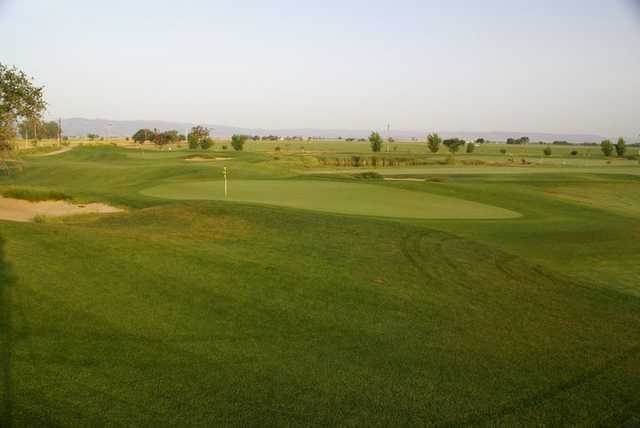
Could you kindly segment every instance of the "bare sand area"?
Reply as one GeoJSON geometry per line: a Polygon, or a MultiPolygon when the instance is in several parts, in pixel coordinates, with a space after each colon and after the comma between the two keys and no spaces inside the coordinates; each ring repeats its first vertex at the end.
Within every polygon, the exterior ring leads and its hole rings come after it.
{"type": "Polygon", "coordinates": [[[124,211],[121,209],[102,203],[76,204],[65,201],[47,201],[33,202],[17,199],[0,197],[0,220],[7,220],[25,222],[33,221],[35,217],[40,216],[60,217],[61,216],[94,213],[114,213],[124,211]]]}

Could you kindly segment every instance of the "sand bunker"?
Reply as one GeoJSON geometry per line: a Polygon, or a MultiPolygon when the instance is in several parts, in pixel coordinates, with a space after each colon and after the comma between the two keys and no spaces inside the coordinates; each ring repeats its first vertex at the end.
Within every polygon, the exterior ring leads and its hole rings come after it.
{"type": "Polygon", "coordinates": [[[65,201],[51,201],[33,202],[17,199],[0,197],[0,220],[7,220],[25,222],[33,221],[35,217],[41,215],[46,216],[57,217],[71,215],[93,213],[114,213],[123,211],[122,209],[114,207],[101,203],[79,204],[75,204],[65,201]]]}
{"type": "Polygon", "coordinates": [[[387,181],[405,181],[422,182],[427,181],[423,178],[397,178],[385,177],[384,180],[387,181]]]}
{"type": "Polygon", "coordinates": [[[223,161],[231,159],[230,157],[216,157],[214,158],[208,157],[195,156],[193,157],[183,159],[186,161],[196,162],[217,161],[223,161]]]}

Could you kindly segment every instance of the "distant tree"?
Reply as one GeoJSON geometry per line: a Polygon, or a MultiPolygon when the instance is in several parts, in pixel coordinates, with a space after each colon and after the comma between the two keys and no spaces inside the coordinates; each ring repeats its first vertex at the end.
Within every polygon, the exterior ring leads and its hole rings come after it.
{"type": "Polygon", "coordinates": [[[100,138],[99,135],[93,133],[89,133],[87,136],[88,139],[92,141],[100,138]]]}
{"type": "Polygon", "coordinates": [[[601,149],[603,153],[606,157],[610,156],[613,153],[614,147],[610,140],[606,139],[601,142],[601,149]]]}
{"type": "Polygon", "coordinates": [[[516,144],[516,140],[513,138],[509,138],[506,140],[506,144],[516,144]]]}
{"type": "Polygon", "coordinates": [[[572,156],[576,156],[578,155],[578,151],[576,150],[572,150],[571,153],[572,156]]]}
{"type": "Polygon", "coordinates": [[[621,157],[625,155],[626,149],[626,143],[624,139],[625,138],[620,137],[617,141],[615,148],[617,156],[621,157]]]}
{"type": "Polygon", "coordinates": [[[140,129],[133,134],[132,138],[134,142],[141,144],[145,142],[146,141],[154,141],[155,139],[155,134],[152,130],[144,128],[145,129],[140,129]]]}
{"type": "Polygon", "coordinates": [[[206,137],[200,141],[200,148],[204,150],[206,150],[210,149],[213,145],[214,144],[212,139],[210,137],[206,137]]]}
{"type": "Polygon", "coordinates": [[[544,152],[543,150],[545,156],[550,156],[552,155],[552,151],[551,147],[548,146],[544,148],[544,152]]]}
{"type": "Polygon", "coordinates": [[[389,137],[388,140],[389,143],[394,143],[395,141],[396,140],[392,137],[389,137]]]}
{"type": "Polygon", "coordinates": [[[501,148],[500,151],[500,153],[504,155],[505,153],[506,155],[507,151],[505,148],[501,148]]]}
{"type": "Polygon", "coordinates": [[[0,151],[11,150],[11,140],[15,137],[16,127],[16,122],[22,119],[39,119],[46,106],[43,95],[44,87],[37,87],[33,85],[32,80],[23,72],[13,67],[8,67],[0,62],[0,151]]]}
{"type": "Polygon", "coordinates": [[[473,143],[469,143],[468,145],[467,143],[466,152],[469,153],[473,153],[475,149],[475,144],[473,143]]]}
{"type": "Polygon", "coordinates": [[[442,140],[438,134],[436,133],[432,133],[427,136],[427,145],[429,150],[433,153],[437,153],[439,150],[442,140]]]}
{"type": "Polygon", "coordinates": [[[442,143],[447,147],[451,154],[455,154],[459,149],[465,145],[465,141],[457,138],[452,138],[454,139],[448,139],[443,141],[442,143]]]}
{"type": "Polygon", "coordinates": [[[27,139],[30,135],[32,138],[43,139],[48,139],[57,138],[60,130],[58,123],[54,121],[44,122],[37,118],[29,118],[22,121],[18,126],[18,132],[22,138],[27,139]]]}
{"type": "Polygon", "coordinates": [[[485,139],[483,138],[477,138],[475,141],[476,144],[481,144],[485,143],[485,139]]]}
{"type": "Polygon", "coordinates": [[[209,129],[201,126],[196,126],[192,128],[187,137],[189,148],[193,150],[197,149],[202,148],[202,143],[204,140],[209,138],[209,129]]]}
{"type": "Polygon", "coordinates": [[[562,145],[567,146],[565,145],[569,145],[571,144],[567,141],[561,140],[559,141],[553,141],[552,145],[562,145]]]}
{"type": "Polygon", "coordinates": [[[171,130],[162,132],[153,131],[153,141],[155,145],[162,146],[178,142],[179,138],[178,131],[176,130],[171,130]]]}
{"type": "Polygon", "coordinates": [[[373,152],[380,152],[382,148],[383,141],[380,135],[376,132],[372,132],[369,138],[370,145],[373,152]]]}
{"type": "Polygon", "coordinates": [[[235,134],[231,137],[231,144],[232,148],[236,151],[242,151],[245,143],[249,138],[247,135],[235,134]]]}

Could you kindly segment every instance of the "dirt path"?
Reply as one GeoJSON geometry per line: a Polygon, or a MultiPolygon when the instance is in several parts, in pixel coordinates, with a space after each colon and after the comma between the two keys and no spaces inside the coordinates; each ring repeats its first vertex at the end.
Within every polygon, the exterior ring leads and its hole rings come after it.
{"type": "Polygon", "coordinates": [[[73,148],[69,147],[65,147],[55,151],[42,154],[33,155],[31,156],[42,157],[51,156],[61,154],[69,151],[73,148]]]}
{"type": "Polygon", "coordinates": [[[223,161],[232,159],[229,157],[217,157],[213,158],[207,157],[196,156],[192,157],[183,159],[186,161],[193,162],[198,162],[217,161],[223,161]]]}
{"type": "Polygon", "coordinates": [[[33,221],[34,217],[41,215],[55,217],[78,214],[95,213],[112,213],[124,211],[122,209],[114,207],[101,203],[79,204],[75,204],[64,201],[53,201],[31,202],[17,199],[0,197],[0,220],[7,220],[23,222],[33,221]]]}

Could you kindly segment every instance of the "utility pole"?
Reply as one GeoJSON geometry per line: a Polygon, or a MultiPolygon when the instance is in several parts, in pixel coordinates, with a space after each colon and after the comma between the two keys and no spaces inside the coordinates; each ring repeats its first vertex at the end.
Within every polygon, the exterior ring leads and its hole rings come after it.
{"type": "Polygon", "coordinates": [[[390,129],[390,124],[387,124],[386,141],[387,142],[386,147],[386,151],[389,152],[390,147],[389,147],[390,129]]]}
{"type": "Polygon", "coordinates": [[[60,146],[62,142],[62,131],[61,122],[61,118],[59,118],[58,121],[58,146],[60,146]]]}
{"type": "Polygon", "coordinates": [[[227,178],[227,167],[225,166],[223,170],[224,178],[224,187],[225,199],[227,199],[228,195],[227,178]]]}

